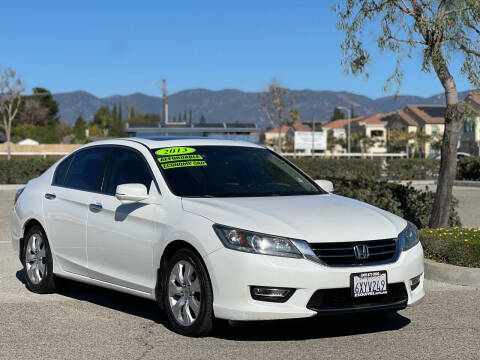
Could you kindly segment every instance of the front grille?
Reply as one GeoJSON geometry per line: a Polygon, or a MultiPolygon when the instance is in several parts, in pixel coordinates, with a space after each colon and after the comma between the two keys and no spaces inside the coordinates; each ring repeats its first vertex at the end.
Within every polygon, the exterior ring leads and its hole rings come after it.
{"type": "Polygon", "coordinates": [[[313,251],[322,262],[330,266],[347,266],[370,265],[378,263],[385,263],[394,262],[398,259],[397,244],[396,239],[386,239],[384,240],[379,240],[352,242],[326,243],[311,243],[310,245],[313,251]],[[357,245],[364,245],[368,246],[369,258],[360,260],[355,257],[354,248],[357,245]]]}
{"type": "Polygon", "coordinates": [[[404,283],[394,283],[387,286],[387,294],[383,295],[366,296],[356,298],[352,297],[350,288],[327,289],[317,290],[312,296],[307,304],[307,308],[321,313],[327,313],[356,311],[385,308],[400,309],[405,307],[408,301],[408,295],[404,283]]]}

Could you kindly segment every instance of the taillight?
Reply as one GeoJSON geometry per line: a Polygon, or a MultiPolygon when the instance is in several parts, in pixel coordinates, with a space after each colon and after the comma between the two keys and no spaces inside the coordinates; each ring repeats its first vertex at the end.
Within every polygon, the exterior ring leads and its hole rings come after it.
{"type": "Polygon", "coordinates": [[[25,187],[21,187],[23,188],[18,189],[15,194],[14,201],[14,207],[16,204],[18,199],[22,193],[24,191],[25,187]]]}

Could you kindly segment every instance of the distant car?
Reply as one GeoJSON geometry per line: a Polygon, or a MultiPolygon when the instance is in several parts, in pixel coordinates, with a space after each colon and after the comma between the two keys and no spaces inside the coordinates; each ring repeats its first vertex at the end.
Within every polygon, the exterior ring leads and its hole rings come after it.
{"type": "MultiPolygon", "coordinates": [[[[466,157],[471,157],[471,154],[463,152],[457,152],[457,159],[460,159],[466,157]]],[[[432,158],[432,159],[439,160],[441,159],[441,154],[439,153],[440,154],[435,154],[432,158]]]]}
{"type": "Polygon", "coordinates": [[[154,139],[129,138],[95,142],[83,146],[61,160],[17,192],[12,215],[12,243],[24,266],[28,288],[33,292],[44,293],[54,290],[56,276],[82,281],[154,300],[164,309],[173,329],[181,334],[196,336],[208,334],[212,328],[214,318],[233,320],[268,320],[312,317],[317,315],[400,310],[424,298],[424,273],[423,252],[415,226],[393,214],[361,202],[332,194],[332,183],[324,180],[316,182],[276,153],[251,143],[207,139],[179,138],[154,139]]]}

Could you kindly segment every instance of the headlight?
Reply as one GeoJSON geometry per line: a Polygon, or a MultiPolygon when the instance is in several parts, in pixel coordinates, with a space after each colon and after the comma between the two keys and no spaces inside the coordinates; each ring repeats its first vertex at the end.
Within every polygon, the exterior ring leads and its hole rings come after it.
{"type": "Polygon", "coordinates": [[[417,227],[412,223],[407,221],[407,225],[405,229],[399,234],[398,239],[403,242],[404,246],[403,249],[404,251],[408,250],[418,244],[419,240],[418,232],[417,227]]]}
{"type": "Polygon", "coordinates": [[[292,240],[286,238],[262,234],[224,226],[217,224],[213,226],[215,231],[222,242],[227,248],[245,252],[268,255],[296,258],[303,258],[302,254],[294,244],[292,240]]]}

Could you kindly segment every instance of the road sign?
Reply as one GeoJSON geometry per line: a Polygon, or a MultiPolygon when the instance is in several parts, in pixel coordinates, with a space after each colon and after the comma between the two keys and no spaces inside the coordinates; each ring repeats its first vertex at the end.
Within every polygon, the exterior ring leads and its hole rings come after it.
{"type": "Polygon", "coordinates": [[[294,137],[294,144],[295,150],[311,150],[314,145],[314,150],[326,150],[327,146],[327,133],[324,131],[309,132],[307,131],[296,131],[294,137]]]}

